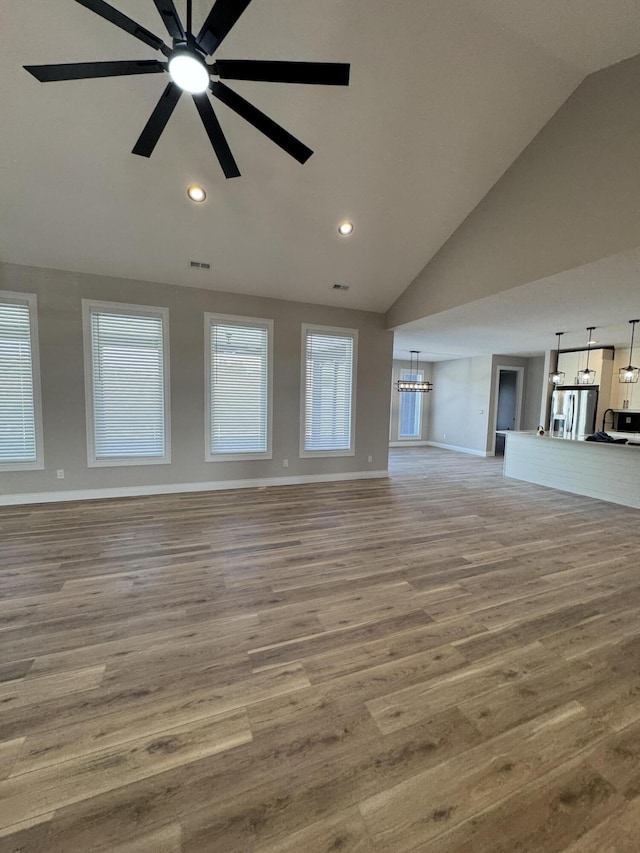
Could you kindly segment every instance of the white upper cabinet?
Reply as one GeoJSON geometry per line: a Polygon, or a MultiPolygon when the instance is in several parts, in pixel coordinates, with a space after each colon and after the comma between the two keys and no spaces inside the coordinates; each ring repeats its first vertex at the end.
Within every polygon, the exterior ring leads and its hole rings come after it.
{"type": "MultiPolygon", "coordinates": [[[[560,353],[558,361],[558,369],[565,373],[564,385],[573,385],[577,384],[576,379],[578,372],[585,369],[587,365],[587,350],[560,353]]],[[[595,385],[601,385],[603,377],[602,373],[603,369],[603,357],[604,349],[591,349],[589,356],[589,369],[596,370],[595,385]]],[[[607,369],[610,370],[610,360],[606,364],[607,369]]]]}

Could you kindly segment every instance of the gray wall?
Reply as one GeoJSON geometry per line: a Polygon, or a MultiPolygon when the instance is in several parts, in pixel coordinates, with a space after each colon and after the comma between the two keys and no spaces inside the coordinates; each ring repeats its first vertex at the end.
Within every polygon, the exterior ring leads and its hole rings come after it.
{"type": "Polygon", "coordinates": [[[187,483],[382,470],[387,468],[389,410],[393,335],[386,331],[380,314],[159,284],[11,265],[0,265],[0,289],[37,294],[43,403],[45,470],[0,473],[0,494],[8,495],[72,490],[187,483]],[[81,298],[164,307],[170,312],[172,464],[164,465],[88,468],[87,464],[81,298]],[[274,396],[273,459],[244,462],[204,462],[204,312],[217,312],[274,319],[274,396]],[[355,457],[299,458],[301,328],[302,322],[359,329],[355,457]],[[65,480],[56,480],[56,469],[65,469],[65,480]],[[289,468],[283,469],[284,459],[289,459],[289,468]]]}
{"type": "MultiPolygon", "coordinates": [[[[429,421],[431,402],[431,392],[421,393],[422,403],[422,419],[420,439],[399,439],[399,416],[401,395],[397,390],[396,381],[402,377],[402,371],[411,369],[411,361],[399,360],[393,360],[393,367],[391,393],[391,411],[390,416],[389,439],[390,443],[400,443],[414,442],[418,440],[424,441],[428,440],[429,421]]],[[[433,364],[419,362],[419,368],[424,376],[425,381],[432,381],[433,364]]]]}
{"type": "Polygon", "coordinates": [[[478,452],[492,454],[494,450],[495,432],[495,412],[497,400],[499,367],[519,367],[524,368],[520,430],[535,429],[538,424],[543,391],[544,358],[522,358],[509,355],[493,355],[433,363],[432,368],[434,388],[430,395],[429,441],[478,452]]]}
{"type": "Polygon", "coordinates": [[[429,394],[432,398],[430,404],[429,440],[436,442],[482,453],[486,452],[489,417],[489,409],[492,374],[492,356],[479,357],[432,363],[434,390],[429,394]]]}
{"type": "Polygon", "coordinates": [[[640,87],[640,55],[588,76],[389,310],[386,324],[392,327],[494,294],[640,245],[640,218],[637,211],[640,194],[640,124],[638,102],[640,87]]]}
{"type": "Polygon", "coordinates": [[[548,381],[545,369],[545,356],[528,358],[528,366],[526,371],[521,430],[535,430],[540,425],[544,426],[544,417],[541,418],[541,410],[546,410],[546,393],[548,381]]]}

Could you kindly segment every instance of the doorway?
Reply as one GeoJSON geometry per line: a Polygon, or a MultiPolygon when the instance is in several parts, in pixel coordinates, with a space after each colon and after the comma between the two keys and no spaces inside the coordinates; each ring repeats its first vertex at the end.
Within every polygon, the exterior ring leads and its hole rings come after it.
{"type": "Polygon", "coordinates": [[[497,390],[494,415],[495,430],[494,447],[495,455],[504,455],[505,437],[500,431],[511,430],[520,430],[522,396],[522,389],[523,367],[503,367],[497,366],[497,390]]]}

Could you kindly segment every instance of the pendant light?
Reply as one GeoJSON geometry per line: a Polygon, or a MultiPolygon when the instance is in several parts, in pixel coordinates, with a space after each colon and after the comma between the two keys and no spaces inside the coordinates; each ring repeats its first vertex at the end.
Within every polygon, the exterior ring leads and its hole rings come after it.
{"type": "Polygon", "coordinates": [[[626,384],[637,383],[640,376],[640,368],[632,366],[634,340],[635,326],[640,320],[636,319],[628,321],[632,326],[629,363],[627,367],[620,368],[619,373],[619,382],[626,384]]]}
{"type": "Polygon", "coordinates": [[[586,368],[583,370],[578,372],[576,379],[576,384],[583,385],[590,385],[595,383],[596,371],[589,369],[589,360],[592,341],[592,333],[596,327],[587,327],[588,339],[587,359],[586,368]]]}
{"type": "Polygon", "coordinates": [[[556,335],[558,339],[557,343],[556,362],[556,369],[549,373],[549,381],[551,385],[558,386],[564,385],[565,377],[565,373],[558,369],[559,364],[560,346],[560,339],[564,332],[557,332],[556,335]]]}
{"type": "MultiPolygon", "coordinates": [[[[400,392],[428,392],[432,390],[432,383],[426,381],[410,380],[405,380],[399,379],[397,382],[397,390],[400,392]]],[[[420,351],[411,350],[410,352],[411,356],[410,371],[412,375],[418,375],[419,371],[418,358],[420,351]],[[413,364],[415,354],[415,371],[413,364]]]]}

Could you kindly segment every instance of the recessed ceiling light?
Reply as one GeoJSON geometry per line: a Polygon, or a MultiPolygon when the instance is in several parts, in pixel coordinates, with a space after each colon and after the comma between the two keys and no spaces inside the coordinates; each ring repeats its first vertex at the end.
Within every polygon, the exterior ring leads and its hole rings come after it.
{"type": "Polygon", "coordinates": [[[206,191],[201,186],[197,185],[193,185],[188,187],[187,192],[188,197],[194,202],[199,203],[203,202],[206,198],[206,191]]]}
{"type": "Polygon", "coordinates": [[[348,236],[352,233],[354,228],[353,223],[348,221],[344,221],[339,225],[338,230],[339,234],[343,236],[348,236]]]}

